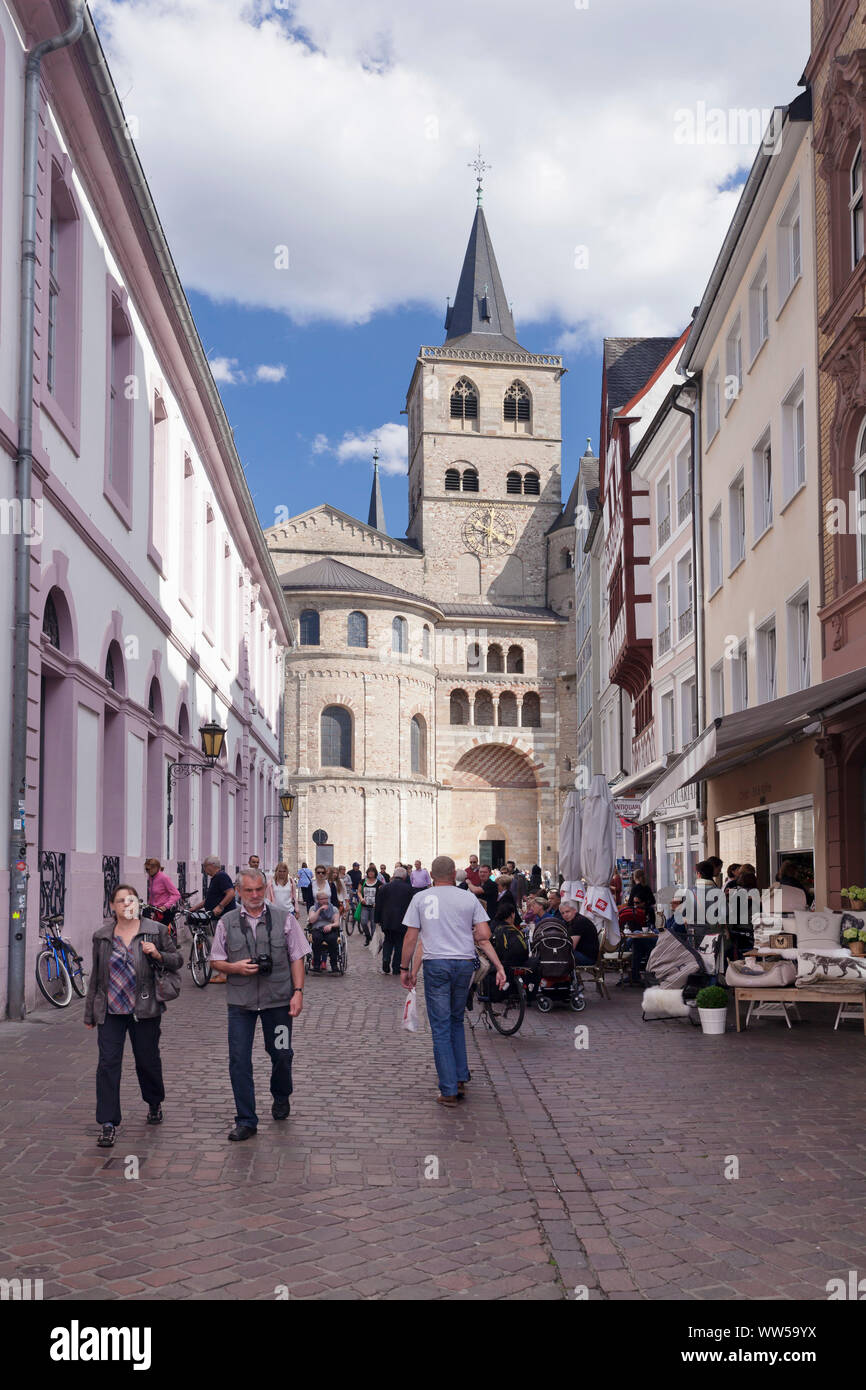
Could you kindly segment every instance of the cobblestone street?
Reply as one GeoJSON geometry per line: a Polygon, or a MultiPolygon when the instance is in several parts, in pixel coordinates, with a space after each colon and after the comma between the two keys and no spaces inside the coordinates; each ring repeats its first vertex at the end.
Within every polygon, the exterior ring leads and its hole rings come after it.
{"type": "Polygon", "coordinates": [[[234,1112],[228,1080],[224,988],[193,989],[186,971],[183,993],[163,1022],[163,1052],[168,1096],[162,1129],[147,1129],[128,1048],[124,1076],[124,1122],[113,1153],[95,1148],[94,1104],[95,1035],[83,1029],[80,1000],[64,1012],[40,1011],[22,1024],[0,1024],[0,1067],[6,1099],[0,1123],[0,1275],[43,1279],[45,1298],[272,1299],[280,1285],[294,1298],[563,1300],[586,1288],[590,1299],[826,1299],[826,1281],[866,1267],[866,1220],[862,1199],[866,1160],[862,1115],[863,1033],[856,1023],[835,1034],[829,1005],[790,1032],[774,1020],[713,1040],[680,1023],[642,1023],[639,991],[613,989],[609,1003],[589,991],[585,1013],[530,1014],[516,1039],[502,1039],[478,1023],[470,1039],[470,1096],[457,1112],[438,1107],[427,1023],[414,1037],[398,1028],[403,992],[353,936],[348,977],[311,978],[295,1040],[295,1093],[289,1122],[271,1122],[262,1041],[256,1043],[260,1130],[243,1146],[225,1142],[234,1112]],[[575,1026],[588,1026],[588,1049],[575,1049],[575,1026]],[[130,1154],[140,1161],[138,1182],[125,1178],[130,1154]],[[734,1158],[740,1166],[737,1180],[724,1177],[734,1158]]]}

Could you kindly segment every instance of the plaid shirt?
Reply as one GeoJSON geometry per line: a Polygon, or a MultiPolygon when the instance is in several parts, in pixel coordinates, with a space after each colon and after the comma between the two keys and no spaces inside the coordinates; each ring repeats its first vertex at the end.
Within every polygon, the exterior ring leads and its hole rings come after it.
{"type": "Polygon", "coordinates": [[[120,937],[115,935],[113,939],[109,970],[107,1009],[110,1014],[129,1014],[134,1012],[136,995],[136,968],[134,955],[127,948],[120,937]]]}

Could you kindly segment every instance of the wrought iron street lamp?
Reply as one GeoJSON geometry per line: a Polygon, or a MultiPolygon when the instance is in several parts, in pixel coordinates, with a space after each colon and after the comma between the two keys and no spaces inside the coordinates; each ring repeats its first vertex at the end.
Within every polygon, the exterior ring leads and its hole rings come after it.
{"type": "Polygon", "coordinates": [[[265,861],[267,864],[267,830],[268,822],[275,820],[282,822],[283,818],[292,813],[295,801],[295,795],[285,790],[285,792],[280,793],[281,812],[267,815],[264,818],[264,849],[265,861]]]}
{"type": "Polygon", "coordinates": [[[166,837],[166,857],[170,858],[170,828],[173,823],[173,817],[171,809],[173,781],[178,778],[187,778],[213,769],[218,761],[222,751],[227,730],[215,722],[211,721],[200,728],[201,748],[205,761],[200,763],[177,761],[168,764],[167,773],[167,814],[166,837]]]}

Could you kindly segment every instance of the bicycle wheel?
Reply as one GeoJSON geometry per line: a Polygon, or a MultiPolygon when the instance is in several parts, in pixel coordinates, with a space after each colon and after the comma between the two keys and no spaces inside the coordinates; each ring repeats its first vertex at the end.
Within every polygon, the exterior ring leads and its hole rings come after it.
{"type": "Polygon", "coordinates": [[[350,912],[347,916],[345,924],[345,930],[347,935],[351,936],[355,928],[355,923],[353,914],[350,912]]]}
{"type": "Polygon", "coordinates": [[[46,949],[39,953],[36,963],[36,980],[42,994],[51,1005],[58,1008],[64,1008],[70,1003],[72,996],[72,983],[65,965],[55,954],[53,950],[46,949]]]}
{"type": "Polygon", "coordinates": [[[189,964],[193,980],[197,987],[202,988],[206,987],[211,977],[211,969],[202,935],[197,931],[193,937],[189,964]]]}
{"type": "Polygon", "coordinates": [[[503,1036],[512,1036],[518,1031],[524,1019],[526,1006],[524,986],[519,979],[513,979],[502,999],[495,1002],[488,1000],[485,1005],[490,1020],[494,1028],[503,1036]]]}
{"type": "Polygon", "coordinates": [[[341,940],[339,956],[339,966],[341,975],[346,975],[348,968],[348,956],[347,943],[344,936],[341,940]]]}
{"type": "Polygon", "coordinates": [[[65,949],[67,964],[71,980],[72,988],[79,997],[86,997],[87,983],[83,959],[74,949],[67,945],[65,949]]]}

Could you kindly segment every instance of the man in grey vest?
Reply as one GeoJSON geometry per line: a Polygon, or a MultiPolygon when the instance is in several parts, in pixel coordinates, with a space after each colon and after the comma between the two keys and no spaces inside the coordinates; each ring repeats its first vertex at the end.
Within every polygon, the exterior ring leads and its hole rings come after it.
{"type": "Polygon", "coordinates": [[[265,1045],[272,1062],[271,1085],[273,1119],[280,1121],[289,1117],[292,1088],[292,1020],[300,1015],[303,999],[304,959],[311,949],[294,915],[274,904],[265,903],[266,879],[259,869],[241,869],[235,885],[241,906],[224,914],[216,930],[210,956],[211,966],[226,976],[228,1013],[229,1068],[236,1109],[235,1127],[228,1135],[229,1141],[245,1141],[257,1133],[252,1057],[257,1017],[261,1017],[265,1045]]]}

